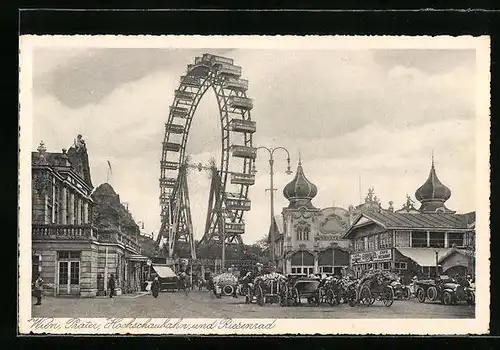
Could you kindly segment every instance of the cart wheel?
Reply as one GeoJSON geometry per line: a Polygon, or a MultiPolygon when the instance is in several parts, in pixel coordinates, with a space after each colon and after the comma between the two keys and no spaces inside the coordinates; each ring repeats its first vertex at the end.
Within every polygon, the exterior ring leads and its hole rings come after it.
{"type": "Polygon", "coordinates": [[[383,302],[386,307],[390,307],[393,304],[394,300],[394,292],[392,288],[388,286],[384,289],[384,291],[383,302]]]}
{"type": "Polygon", "coordinates": [[[360,303],[366,306],[372,305],[373,303],[375,298],[373,297],[371,292],[368,286],[363,286],[360,291],[359,299],[360,303]],[[372,300],[373,298],[373,302],[372,300]]]}
{"type": "Polygon", "coordinates": [[[326,299],[330,306],[332,306],[336,305],[337,301],[337,299],[334,294],[332,290],[330,289],[329,289],[326,294],[326,299]]]}
{"type": "Polygon", "coordinates": [[[451,293],[447,291],[444,291],[443,295],[443,299],[442,300],[444,305],[451,305],[453,303],[453,299],[451,293]]]}
{"type": "Polygon", "coordinates": [[[350,307],[354,307],[357,304],[358,300],[357,292],[353,290],[354,291],[348,291],[346,296],[347,300],[348,303],[350,307]]]}
{"type": "Polygon", "coordinates": [[[322,291],[318,290],[315,297],[313,297],[313,302],[314,306],[319,306],[321,302],[321,292],[322,291]]]}
{"type": "Polygon", "coordinates": [[[261,286],[258,286],[256,295],[257,297],[257,301],[258,305],[263,306],[265,302],[265,300],[261,286]]]}
{"type": "Polygon", "coordinates": [[[469,291],[467,295],[467,304],[470,305],[474,305],[475,303],[475,293],[473,291],[469,291]]]}
{"type": "Polygon", "coordinates": [[[420,303],[424,303],[426,299],[426,294],[424,290],[425,289],[419,288],[417,291],[417,296],[418,300],[420,303]]]}
{"type": "Polygon", "coordinates": [[[410,292],[408,288],[404,288],[403,291],[402,296],[403,294],[403,299],[408,300],[410,299],[410,292]]]}
{"type": "Polygon", "coordinates": [[[427,289],[427,298],[431,301],[436,301],[437,299],[438,293],[436,287],[432,286],[427,289]]]}
{"type": "Polygon", "coordinates": [[[294,300],[294,304],[296,305],[300,305],[301,303],[300,295],[298,289],[296,288],[294,288],[293,294],[294,300]]]}

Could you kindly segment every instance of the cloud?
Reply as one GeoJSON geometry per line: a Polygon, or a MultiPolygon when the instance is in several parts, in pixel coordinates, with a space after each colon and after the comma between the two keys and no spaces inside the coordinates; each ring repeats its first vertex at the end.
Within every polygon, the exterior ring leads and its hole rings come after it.
{"type": "MultiPolygon", "coordinates": [[[[320,189],[314,202],[319,208],[334,204],[346,207],[359,201],[359,174],[362,179],[362,197],[368,185],[373,185],[378,196],[386,203],[392,199],[397,207],[404,202],[406,193],[412,194],[428,177],[431,151],[435,151],[438,176],[453,191],[448,207],[461,211],[474,210],[475,158],[475,78],[474,64],[451,64],[431,69],[432,63],[408,65],[404,59],[382,58],[369,51],[337,51],[235,50],[230,54],[243,69],[243,77],[251,82],[248,94],[254,101],[253,119],[257,121],[258,130],[254,137],[254,145],[285,146],[290,150],[294,171],[300,149],[306,174],[320,189]]],[[[108,159],[113,167],[112,184],[138,220],[145,221],[148,229],[156,233],[159,227],[159,164],[165,124],[173,94],[186,65],[195,55],[192,51],[138,50],[105,50],[98,54],[85,51],[77,55],[62,55],[58,63],[42,65],[48,56],[40,53],[34,56],[45,81],[43,90],[39,85],[33,97],[33,150],[43,139],[51,152],[69,147],[77,134],[82,133],[88,145],[93,181],[97,185],[106,181],[108,159]]],[[[189,136],[188,151],[195,163],[206,162],[212,157],[220,157],[220,123],[215,98],[210,91],[200,104],[189,136]]],[[[268,156],[263,152],[258,152],[256,184],[251,188],[252,209],[246,216],[247,228],[246,243],[260,239],[268,231],[269,193],[268,156]]],[[[199,238],[204,226],[210,181],[206,174],[193,171],[189,179],[195,229],[199,238]]],[[[285,175],[286,153],[275,153],[275,184],[278,189],[275,206],[277,215],[287,203],[280,190],[294,177],[285,175]]]]}

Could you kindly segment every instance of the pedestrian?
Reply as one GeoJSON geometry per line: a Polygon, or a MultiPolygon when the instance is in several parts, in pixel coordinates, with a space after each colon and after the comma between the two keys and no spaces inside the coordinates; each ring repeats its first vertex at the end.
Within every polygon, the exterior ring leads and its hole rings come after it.
{"type": "Polygon", "coordinates": [[[37,275],[37,279],[35,281],[34,286],[35,296],[37,300],[36,304],[34,305],[41,305],[42,297],[43,283],[43,279],[39,276],[41,275],[37,275]]]}
{"type": "Polygon", "coordinates": [[[113,274],[112,273],[109,279],[108,284],[110,291],[110,298],[112,298],[115,294],[115,286],[116,288],[115,282],[115,278],[113,274]]]}
{"type": "Polygon", "coordinates": [[[155,277],[152,283],[151,290],[153,297],[156,298],[158,297],[159,289],[160,289],[160,285],[158,277],[155,277]]]}

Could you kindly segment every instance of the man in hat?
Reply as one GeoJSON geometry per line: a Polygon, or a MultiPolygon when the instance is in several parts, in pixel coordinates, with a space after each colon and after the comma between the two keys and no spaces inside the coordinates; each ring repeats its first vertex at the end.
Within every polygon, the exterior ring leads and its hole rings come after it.
{"type": "Polygon", "coordinates": [[[34,283],[34,286],[35,296],[37,300],[36,304],[34,305],[41,305],[42,295],[43,285],[43,281],[39,274],[38,273],[37,278],[34,283]]]}

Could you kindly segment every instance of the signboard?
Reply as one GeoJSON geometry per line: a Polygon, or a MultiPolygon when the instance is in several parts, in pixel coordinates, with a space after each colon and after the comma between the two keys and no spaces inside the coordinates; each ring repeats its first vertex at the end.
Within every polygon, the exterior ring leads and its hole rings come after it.
{"type": "Polygon", "coordinates": [[[385,250],[380,250],[376,251],[359,253],[355,253],[351,255],[351,264],[367,263],[391,260],[392,258],[392,250],[390,249],[383,249],[385,250]]]}

